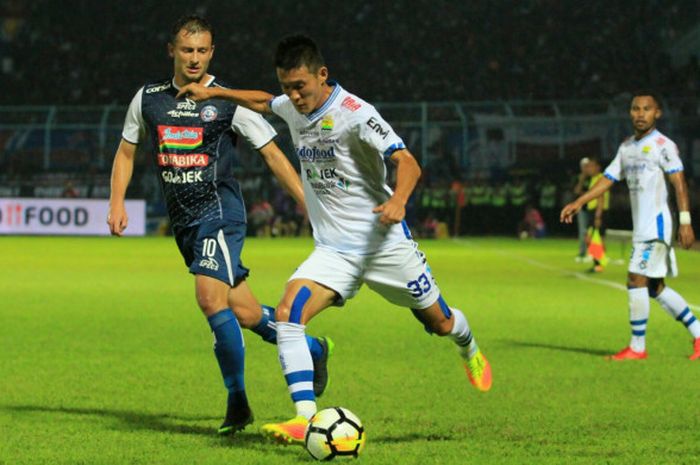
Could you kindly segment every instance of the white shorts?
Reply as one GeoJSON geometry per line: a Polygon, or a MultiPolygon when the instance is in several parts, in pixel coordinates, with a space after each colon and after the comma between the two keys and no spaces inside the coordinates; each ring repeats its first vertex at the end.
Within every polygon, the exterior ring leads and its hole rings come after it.
{"type": "Polygon", "coordinates": [[[405,241],[371,255],[357,255],[344,253],[321,247],[316,247],[310,256],[298,268],[289,279],[310,279],[332,289],[339,294],[341,300],[336,304],[341,305],[356,294],[364,283],[393,304],[414,309],[425,309],[437,301],[440,293],[423,253],[419,251],[415,242],[405,241]]]}
{"type": "Polygon", "coordinates": [[[672,247],[660,241],[650,241],[646,242],[633,242],[628,272],[645,276],[651,278],[664,278],[668,276],[674,277],[678,275],[675,253],[672,247]]]}

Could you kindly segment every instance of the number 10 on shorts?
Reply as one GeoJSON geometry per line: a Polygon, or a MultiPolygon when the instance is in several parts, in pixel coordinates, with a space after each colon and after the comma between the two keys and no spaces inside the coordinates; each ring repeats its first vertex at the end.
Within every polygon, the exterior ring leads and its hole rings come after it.
{"type": "Polygon", "coordinates": [[[214,257],[216,250],[217,244],[215,239],[211,238],[205,238],[203,241],[203,246],[202,255],[206,257],[214,257]]]}

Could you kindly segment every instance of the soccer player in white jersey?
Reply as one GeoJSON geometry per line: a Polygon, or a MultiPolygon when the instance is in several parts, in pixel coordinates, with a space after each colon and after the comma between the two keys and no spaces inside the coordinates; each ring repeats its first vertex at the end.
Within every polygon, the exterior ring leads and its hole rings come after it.
{"type": "Polygon", "coordinates": [[[633,248],[628,270],[628,292],[630,319],[632,334],[629,346],[609,358],[613,360],[638,360],[647,358],[645,336],[650,310],[650,296],[656,299],[667,313],[683,324],[694,338],[692,360],[700,359],[700,325],[682,296],[665,284],[664,277],[677,275],[676,259],[672,245],[673,219],[669,208],[666,178],[674,186],[679,214],[678,241],[685,250],[691,247],[695,238],[691,223],[688,193],[681,160],[675,143],[656,129],[656,122],[662,115],[660,99],[654,92],[644,90],[635,93],[631,103],[630,114],[635,134],[621,144],[614,159],[606,169],[603,177],[588,192],[564,207],[561,213],[562,221],[570,223],[574,214],[589,201],[600,196],[617,181],[626,179],[630,194],[633,223],[633,248]]]}
{"type": "Polygon", "coordinates": [[[470,381],[478,390],[487,391],[491,388],[491,368],[476,344],[463,312],[445,303],[423,255],[417,248],[404,221],[405,205],[421,174],[419,166],[400,138],[372,105],[345,90],[338,83],[328,79],[328,70],[315,43],[306,36],[292,36],[281,41],[277,49],[275,61],[277,75],[284,95],[276,97],[266,92],[207,88],[197,84],[184,87],[179,94],[199,100],[215,97],[230,100],[261,113],[276,113],[288,124],[300,163],[306,203],[314,232],[315,250],[290,278],[284,295],[276,310],[279,356],[297,414],[292,420],[263,426],[263,432],[283,442],[302,442],[307,421],[316,411],[316,403],[310,385],[313,369],[308,349],[304,344],[305,324],[326,307],[341,304],[355,295],[363,283],[392,303],[410,308],[429,332],[452,338],[459,348],[470,381]],[[387,185],[385,159],[396,164],[397,180],[394,192],[387,185]]]}

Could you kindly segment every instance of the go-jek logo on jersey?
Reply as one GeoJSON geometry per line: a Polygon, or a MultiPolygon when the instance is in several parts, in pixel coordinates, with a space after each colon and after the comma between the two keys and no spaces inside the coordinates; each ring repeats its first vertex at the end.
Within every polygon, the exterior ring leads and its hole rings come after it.
{"type": "Polygon", "coordinates": [[[296,149],[297,157],[302,161],[312,162],[321,161],[326,161],[335,160],[335,156],[334,149],[332,146],[326,149],[315,147],[309,147],[301,146],[296,149]]]}
{"type": "Polygon", "coordinates": [[[177,154],[159,153],[157,156],[157,161],[159,166],[172,166],[180,168],[203,167],[207,166],[209,161],[209,156],[205,154],[177,154]]]}
{"type": "Polygon", "coordinates": [[[312,180],[325,180],[337,178],[338,176],[336,172],[336,167],[328,168],[316,169],[317,168],[306,169],[306,173],[307,179],[312,180]]]}
{"type": "Polygon", "coordinates": [[[186,150],[195,148],[201,146],[203,141],[203,128],[199,127],[188,127],[172,126],[158,125],[159,147],[161,151],[165,148],[186,150]]]}
{"type": "Polygon", "coordinates": [[[170,184],[189,184],[194,183],[203,182],[202,171],[196,171],[174,172],[165,170],[160,174],[164,182],[170,184]]]}

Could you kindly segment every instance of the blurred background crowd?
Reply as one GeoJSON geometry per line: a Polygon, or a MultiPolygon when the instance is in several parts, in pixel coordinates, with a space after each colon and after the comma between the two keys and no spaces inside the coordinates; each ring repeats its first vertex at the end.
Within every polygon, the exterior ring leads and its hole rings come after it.
{"type": "MultiPolygon", "coordinates": [[[[307,32],[320,42],[333,77],[349,90],[372,102],[519,102],[586,100],[624,103],[630,89],[652,86],[666,97],[665,109],[680,118],[671,129],[685,136],[681,148],[694,181],[700,148],[696,142],[700,117],[698,47],[700,22],[698,0],[583,2],[549,0],[474,2],[427,0],[380,2],[275,1],[235,2],[201,0],[192,8],[192,2],[143,0],[136,3],[105,1],[0,0],[0,195],[106,197],[109,193],[109,161],[117,144],[124,108],[142,83],[171,75],[171,64],[165,50],[172,21],[192,11],[209,17],[216,29],[216,51],[211,72],[236,87],[278,90],[271,59],[276,42],[286,33],[307,32]],[[46,111],[23,114],[18,127],[18,107],[38,106],[99,108],[81,110],[75,122],[65,115],[60,122],[79,126],[56,133],[50,155],[31,141],[42,136],[41,124],[46,125],[46,111]],[[88,114],[95,125],[105,116],[104,106],[113,106],[102,134],[80,127],[88,114]],[[333,9],[333,21],[326,21],[328,9],[333,9]],[[93,154],[101,152],[99,164],[93,154]]],[[[408,220],[418,234],[426,236],[453,234],[513,234],[531,222],[546,224],[548,233],[558,233],[557,212],[571,198],[581,156],[609,158],[615,153],[601,153],[608,146],[584,146],[549,165],[537,162],[537,148],[520,149],[531,153],[529,160],[503,165],[488,160],[478,170],[468,156],[458,157],[439,127],[430,139],[431,159],[407,136],[410,148],[423,163],[424,178],[408,205],[408,220]]],[[[244,163],[239,167],[253,234],[275,235],[302,234],[309,230],[303,215],[257,162],[252,168],[244,163]]],[[[164,215],[158,187],[146,161],[140,161],[128,195],[149,199],[149,215],[164,215]]],[[[626,195],[613,195],[613,208],[625,209],[626,195]]],[[[487,135],[491,143],[505,137],[487,135]]]]}

